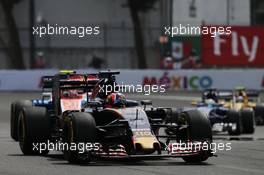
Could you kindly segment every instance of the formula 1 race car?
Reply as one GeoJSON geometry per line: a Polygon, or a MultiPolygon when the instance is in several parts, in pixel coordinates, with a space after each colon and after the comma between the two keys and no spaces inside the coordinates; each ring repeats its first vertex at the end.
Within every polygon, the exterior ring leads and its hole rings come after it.
{"type": "Polygon", "coordinates": [[[192,104],[196,106],[198,110],[199,110],[205,114],[209,119],[212,126],[213,131],[218,131],[223,132],[227,131],[230,135],[251,134],[253,134],[255,130],[255,126],[254,113],[253,109],[249,108],[233,108],[231,109],[228,107],[223,103],[221,103],[221,99],[226,98],[229,94],[229,92],[223,92],[225,91],[220,92],[215,89],[206,89],[202,94],[202,101],[200,102],[193,102],[192,104]]]}
{"type": "Polygon", "coordinates": [[[220,102],[226,107],[230,109],[239,110],[253,110],[254,112],[255,120],[257,125],[264,125],[264,106],[260,104],[258,99],[259,95],[259,94],[257,91],[253,90],[247,90],[243,87],[238,87],[233,91],[225,91],[225,95],[222,95],[221,98],[224,99],[220,102]]]}
{"type": "Polygon", "coordinates": [[[151,102],[146,100],[140,102],[126,99],[122,96],[115,93],[105,94],[100,90],[106,85],[112,85],[115,83],[115,75],[120,72],[107,71],[94,74],[76,74],[75,72],[61,73],[51,77],[44,77],[43,85],[45,89],[51,89],[39,100],[12,102],[11,109],[11,137],[15,140],[19,141],[21,151],[25,154],[47,154],[49,150],[48,147],[44,147],[41,152],[35,148],[39,145],[46,143],[62,144],[64,146],[61,150],[68,161],[72,163],[86,163],[95,158],[153,158],[176,157],[182,158],[187,162],[200,162],[206,160],[213,155],[211,148],[212,136],[211,128],[209,120],[202,113],[195,109],[185,110],[178,110],[170,108],[160,107],[156,108],[152,107],[151,102]],[[118,96],[121,97],[110,107],[108,103],[118,96]],[[73,145],[79,149],[70,149],[73,145]]]}

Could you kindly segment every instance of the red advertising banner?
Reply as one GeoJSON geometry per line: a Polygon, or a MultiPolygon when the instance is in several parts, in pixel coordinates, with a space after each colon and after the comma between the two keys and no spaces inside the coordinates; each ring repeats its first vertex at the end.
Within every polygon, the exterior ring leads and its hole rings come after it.
{"type": "Polygon", "coordinates": [[[201,56],[203,64],[207,65],[228,66],[245,66],[264,67],[264,27],[259,27],[234,26],[231,28],[232,34],[228,35],[223,34],[219,35],[218,34],[214,37],[210,35],[203,34],[201,38],[201,56]]]}

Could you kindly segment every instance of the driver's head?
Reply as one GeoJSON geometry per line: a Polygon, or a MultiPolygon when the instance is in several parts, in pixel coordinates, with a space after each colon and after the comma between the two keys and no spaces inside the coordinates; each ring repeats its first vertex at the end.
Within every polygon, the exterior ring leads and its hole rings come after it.
{"type": "Polygon", "coordinates": [[[112,93],[108,95],[106,99],[106,105],[110,107],[125,107],[126,103],[126,99],[124,95],[120,93],[112,93]]]}
{"type": "Polygon", "coordinates": [[[217,92],[215,91],[209,91],[206,95],[206,99],[211,99],[215,101],[216,103],[218,101],[217,94],[217,92]]]}
{"type": "Polygon", "coordinates": [[[68,98],[69,98],[71,94],[70,95],[70,91],[63,91],[62,94],[63,97],[68,98]]]}
{"type": "Polygon", "coordinates": [[[244,96],[244,91],[240,90],[237,92],[238,96],[244,96]]]}
{"type": "Polygon", "coordinates": [[[72,90],[66,90],[62,91],[62,98],[81,98],[83,93],[82,91],[77,91],[79,90],[70,89],[72,90]]]}
{"type": "Polygon", "coordinates": [[[245,98],[247,98],[247,95],[245,91],[243,90],[238,90],[235,95],[236,95],[237,100],[240,100],[241,101],[245,98]]]}
{"type": "Polygon", "coordinates": [[[244,98],[243,96],[238,96],[237,99],[237,101],[242,102],[243,102],[244,98]]]}

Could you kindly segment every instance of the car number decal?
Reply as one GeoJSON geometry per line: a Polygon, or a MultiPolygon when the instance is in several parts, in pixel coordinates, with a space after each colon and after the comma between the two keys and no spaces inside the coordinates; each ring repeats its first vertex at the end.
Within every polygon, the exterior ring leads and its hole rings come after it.
{"type": "Polygon", "coordinates": [[[81,100],[72,100],[66,99],[68,100],[61,100],[61,104],[62,112],[69,110],[80,110],[81,108],[81,100]]]}

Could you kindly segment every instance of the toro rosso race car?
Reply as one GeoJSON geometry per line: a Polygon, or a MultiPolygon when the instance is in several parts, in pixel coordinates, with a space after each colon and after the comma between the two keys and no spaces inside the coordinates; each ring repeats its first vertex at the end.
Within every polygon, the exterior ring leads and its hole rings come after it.
{"type": "Polygon", "coordinates": [[[220,92],[215,89],[207,89],[209,90],[205,90],[202,94],[202,101],[197,103],[198,102],[193,102],[193,105],[195,105],[199,111],[203,112],[208,118],[210,121],[212,128],[213,132],[226,132],[226,131],[231,135],[249,134],[253,134],[255,130],[255,126],[254,113],[253,109],[249,108],[228,108],[225,104],[220,102],[222,98],[226,98],[228,94],[224,91],[220,92]]]}
{"type": "Polygon", "coordinates": [[[106,94],[99,90],[104,86],[108,85],[112,86],[115,82],[115,75],[120,72],[107,71],[94,74],[77,74],[72,71],[65,71],[53,76],[47,77],[43,77],[43,88],[44,90],[42,99],[29,101],[27,100],[14,102],[11,106],[11,137],[19,143],[21,151],[26,155],[31,154],[37,155],[42,154],[47,154],[49,151],[48,147],[44,147],[43,143],[63,144],[64,149],[61,149],[66,159],[72,163],[86,163],[96,158],[153,158],[176,157],[182,158],[187,162],[200,162],[206,160],[213,155],[210,145],[212,141],[212,134],[210,122],[203,113],[196,109],[188,110],[179,110],[171,108],[162,107],[154,108],[150,101],[144,100],[140,102],[126,99],[124,95],[119,93],[112,93],[106,94]],[[69,149],[68,145],[77,145],[77,149],[69,149]],[[39,145],[42,145],[42,152],[35,148],[39,145]]]}

